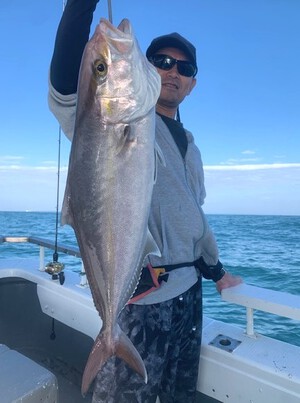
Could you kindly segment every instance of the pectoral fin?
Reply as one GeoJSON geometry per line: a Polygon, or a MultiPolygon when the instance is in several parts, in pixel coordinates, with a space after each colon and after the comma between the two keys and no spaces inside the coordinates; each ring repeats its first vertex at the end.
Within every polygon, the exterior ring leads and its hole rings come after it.
{"type": "Polygon", "coordinates": [[[147,227],[147,237],[143,255],[143,261],[149,254],[155,255],[160,257],[161,256],[161,252],[149,229],[147,227]]]}

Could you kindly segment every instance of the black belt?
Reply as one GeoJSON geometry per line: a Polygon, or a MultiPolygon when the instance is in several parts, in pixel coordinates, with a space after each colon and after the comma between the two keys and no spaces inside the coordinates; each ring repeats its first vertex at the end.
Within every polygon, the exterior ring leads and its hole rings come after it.
{"type": "Polygon", "coordinates": [[[225,273],[225,271],[223,267],[223,264],[218,260],[217,264],[215,265],[207,265],[204,260],[202,256],[200,258],[192,262],[187,262],[176,264],[170,265],[166,265],[154,267],[152,268],[156,269],[160,269],[162,273],[163,272],[167,272],[166,273],[179,268],[195,266],[198,269],[200,274],[206,279],[211,279],[215,282],[216,282],[222,278],[225,273]]]}
{"type": "Polygon", "coordinates": [[[132,297],[129,302],[130,303],[134,302],[149,294],[151,292],[159,288],[162,281],[168,281],[168,275],[167,273],[179,268],[188,267],[193,266],[198,269],[200,275],[207,279],[212,279],[215,283],[222,278],[225,273],[222,263],[218,260],[217,264],[212,266],[207,265],[202,256],[200,258],[192,262],[187,262],[176,264],[170,265],[156,266],[154,267],[149,264],[143,268],[139,282],[135,291],[132,297]]]}

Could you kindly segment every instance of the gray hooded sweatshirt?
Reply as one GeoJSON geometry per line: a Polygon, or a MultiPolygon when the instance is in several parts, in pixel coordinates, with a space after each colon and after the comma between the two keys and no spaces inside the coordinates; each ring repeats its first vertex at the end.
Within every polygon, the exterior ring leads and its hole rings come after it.
{"type": "MultiPolygon", "coordinates": [[[[202,209],[205,197],[204,174],[200,151],[195,144],[192,134],[186,130],[188,145],[184,160],[168,128],[161,118],[156,114],[156,141],[163,153],[165,164],[158,164],[157,179],[153,189],[152,203],[149,220],[149,228],[161,252],[161,257],[150,255],[148,259],[152,266],[160,266],[178,264],[186,262],[192,262],[202,256],[206,264],[215,266],[218,261],[218,250],[216,242],[202,209]]],[[[165,301],[180,295],[196,283],[198,276],[196,269],[192,266],[178,268],[169,272],[167,281],[162,281],[161,286],[135,303],[139,304],[150,304],[165,301]]],[[[57,92],[49,82],[49,107],[59,122],[63,131],[70,140],[72,140],[74,130],[77,94],[63,95],[57,92]]]]}

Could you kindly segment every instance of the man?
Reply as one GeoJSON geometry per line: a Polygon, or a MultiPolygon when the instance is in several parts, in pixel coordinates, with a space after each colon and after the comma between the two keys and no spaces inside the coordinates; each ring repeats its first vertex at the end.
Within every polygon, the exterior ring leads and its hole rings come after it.
{"type": "MultiPolygon", "coordinates": [[[[195,48],[191,43],[177,33],[154,38],[145,55],[156,68],[161,77],[161,91],[156,108],[156,140],[164,155],[166,166],[159,165],[156,183],[154,187],[149,222],[149,228],[161,252],[161,257],[150,255],[137,292],[122,312],[119,319],[121,327],[131,339],[143,358],[148,374],[148,385],[122,361],[114,357],[110,359],[99,373],[95,383],[93,402],[126,402],[155,403],[157,395],[163,403],[174,402],[189,403],[195,400],[201,337],[202,311],[201,276],[215,280],[218,291],[237,284],[242,281],[226,272],[218,259],[218,248],[201,207],[205,197],[204,177],[201,156],[192,136],[176,118],[180,104],[191,92],[196,84],[197,65],[195,48]],[[156,285],[156,289],[148,293],[156,285]]],[[[88,39],[91,21],[98,0],[68,0],[58,29],[50,71],[49,104],[67,136],[72,139],[75,115],[77,80],[82,51],[88,39]]]]}

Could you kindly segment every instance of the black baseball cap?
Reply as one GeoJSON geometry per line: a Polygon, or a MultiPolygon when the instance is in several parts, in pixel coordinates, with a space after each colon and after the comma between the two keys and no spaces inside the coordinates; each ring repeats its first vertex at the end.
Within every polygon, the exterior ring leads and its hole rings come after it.
{"type": "Polygon", "coordinates": [[[196,52],[196,48],[185,38],[176,32],[169,34],[157,37],[158,38],[153,39],[151,43],[146,52],[146,57],[148,58],[155,54],[161,49],[165,47],[173,47],[182,50],[197,69],[196,52]]]}

